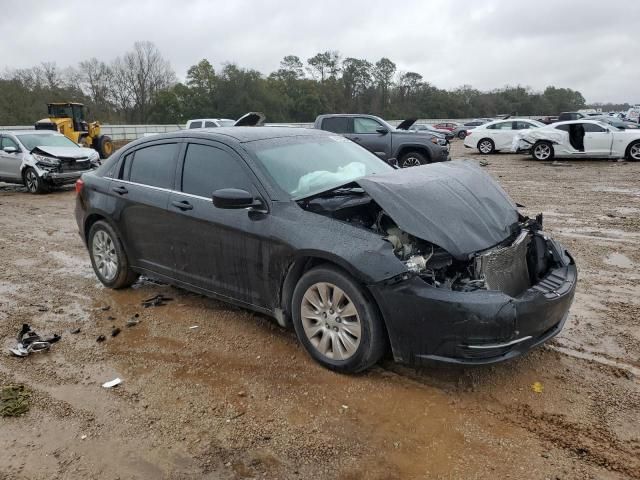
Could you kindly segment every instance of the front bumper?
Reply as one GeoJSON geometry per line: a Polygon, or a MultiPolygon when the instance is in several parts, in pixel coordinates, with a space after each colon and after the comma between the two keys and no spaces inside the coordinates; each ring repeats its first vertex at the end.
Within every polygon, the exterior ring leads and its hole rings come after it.
{"type": "MultiPolygon", "coordinates": [[[[416,364],[427,363],[433,360],[463,364],[488,364],[514,358],[547,341],[561,331],[573,300],[577,279],[577,270],[574,262],[566,252],[562,251],[563,264],[550,271],[545,278],[515,298],[501,292],[482,290],[471,292],[462,292],[434,287],[417,277],[392,285],[378,284],[369,287],[379,306],[387,327],[394,356],[397,361],[416,364]]],[[[555,243],[552,248],[561,248],[555,243]]]]}
{"type": "Polygon", "coordinates": [[[78,179],[80,178],[82,174],[90,170],[82,170],[80,171],[65,172],[63,173],[44,171],[41,176],[48,183],[54,185],[62,185],[74,183],[78,179]]]}

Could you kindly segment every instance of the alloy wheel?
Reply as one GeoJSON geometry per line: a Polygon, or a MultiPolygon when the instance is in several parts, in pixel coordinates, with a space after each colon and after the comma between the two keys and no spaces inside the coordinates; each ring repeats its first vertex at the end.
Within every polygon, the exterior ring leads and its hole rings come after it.
{"type": "Polygon", "coordinates": [[[304,332],[312,346],[324,357],[334,360],[346,360],[353,356],[358,349],[362,334],[362,326],[359,314],[354,304],[347,294],[337,286],[327,282],[322,282],[311,285],[306,291],[301,302],[301,319],[304,332]]]}
{"type": "Polygon", "coordinates": [[[37,174],[32,170],[28,170],[25,175],[26,186],[28,191],[32,193],[36,192],[38,188],[38,181],[37,174]]]}
{"type": "Polygon", "coordinates": [[[92,252],[94,261],[97,269],[104,279],[108,282],[112,280],[116,277],[118,270],[118,259],[114,242],[110,235],[105,230],[98,230],[94,236],[92,244],[92,252]]]}
{"type": "Polygon", "coordinates": [[[629,154],[632,159],[636,161],[640,161],[640,143],[633,144],[629,151],[629,154]]]}
{"type": "Polygon", "coordinates": [[[420,160],[418,158],[410,156],[402,160],[402,168],[414,167],[415,166],[420,166],[421,164],[420,160]]]}
{"type": "Polygon", "coordinates": [[[540,144],[535,147],[534,152],[534,156],[539,160],[545,160],[549,158],[551,154],[551,147],[547,144],[540,144]]]}
{"type": "Polygon", "coordinates": [[[480,152],[484,154],[487,154],[491,152],[493,148],[491,143],[489,140],[485,140],[480,143],[479,148],[480,152]]]}

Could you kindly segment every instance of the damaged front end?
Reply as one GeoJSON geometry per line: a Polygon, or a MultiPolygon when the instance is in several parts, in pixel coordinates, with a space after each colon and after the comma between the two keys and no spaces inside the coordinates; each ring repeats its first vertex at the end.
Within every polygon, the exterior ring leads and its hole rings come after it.
{"type": "MultiPolygon", "coordinates": [[[[515,206],[501,190],[490,193],[485,188],[485,201],[470,210],[479,216],[470,219],[468,208],[462,208],[478,198],[468,186],[488,181],[472,172],[472,176],[461,182],[460,177],[443,188],[451,197],[450,205],[441,203],[425,211],[412,223],[407,215],[396,210],[408,200],[415,200],[411,194],[395,194],[391,201],[364,180],[312,198],[300,200],[299,205],[306,210],[373,231],[388,242],[396,258],[404,264],[406,272],[368,286],[384,317],[396,360],[414,363],[433,359],[458,363],[489,363],[514,357],[556,335],[562,328],[572,301],[577,277],[576,268],[572,258],[561,246],[549,238],[542,230],[542,214],[533,219],[519,215],[515,206]],[[422,226],[442,218],[446,220],[439,231],[425,230],[422,226]],[[457,241],[455,236],[466,234],[457,241]]],[[[375,179],[376,184],[392,185],[387,180],[375,179]]],[[[445,201],[441,191],[438,199],[445,201]]]]}

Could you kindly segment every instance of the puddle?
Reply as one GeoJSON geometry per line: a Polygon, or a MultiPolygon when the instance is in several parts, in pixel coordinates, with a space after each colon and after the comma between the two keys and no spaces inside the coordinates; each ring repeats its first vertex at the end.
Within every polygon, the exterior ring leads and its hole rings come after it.
{"type": "Polygon", "coordinates": [[[615,252],[604,258],[604,262],[609,265],[627,269],[634,268],[634,263],[628,257],[620,253],[615,252]]]}
{"type": "Polygon", "coordinates": [[[597,192],[614,193],[618,193],[635,196],[640,196],[640,189],[633,189],[613,187],[603,186],[599,186],[592,188],[592,191],[597,192]]]}

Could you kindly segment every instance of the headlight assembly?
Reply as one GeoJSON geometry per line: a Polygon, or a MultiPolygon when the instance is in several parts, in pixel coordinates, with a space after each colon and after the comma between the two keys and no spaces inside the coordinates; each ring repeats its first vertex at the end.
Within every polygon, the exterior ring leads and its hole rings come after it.
{"type": "Polygon", "coordinates": [[[33,156],[37,164],[46,167],[58,167],[60,164],[59,160],[54,158],[45,156],[38,154],[33,154],[33,156]]]}

